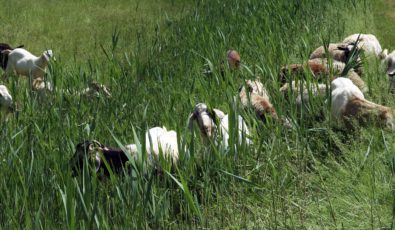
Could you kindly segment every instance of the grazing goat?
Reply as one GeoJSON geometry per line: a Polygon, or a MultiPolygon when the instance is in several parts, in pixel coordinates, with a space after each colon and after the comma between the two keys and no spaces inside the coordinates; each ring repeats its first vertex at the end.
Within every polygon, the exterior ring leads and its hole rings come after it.
{"type": "MultiPolygon", "coordinates": [[[[343,73],[345,68],[345,64],[341,62],[333,60],[331,64],[325,59],[318,58],[316,59],[312,59],[308,61],[305,65],[299,64],[291,64],[293,65],[283,67],[280,72],[279,76],[280,86],[284,85],[290,77],[287,77],[289,72],[292,77],[290,78],[293,79],[293,76],[304,76],[305,68],[308,68],[313,76],[318,80],[323,76],[330,77],[330,79],[337,78],[332,76],[338,76],[343,73]]],[[[358,86],[363,92],[367,92],[368,88],[357,72],[362,70],[358,68],[357,70],[351,69],[347,72],[346,76],[352,80],[354,84],[358,86]]]]}
{"type": "Polygon", "coordinates": [[[354,34],[347,37],[343,40],[343,43],[354,45],[356,44],[358,39],[358,43],[357,45],[358,49],[364,51],[365,54],[370,55],[372,54],[379,58],[382,52],[382,48],[378,40],[375,35],[369,34],[354,34]]]}
{"type": "Polygon", "coordinates": [[[12,97],[9,92],[6,86],[2,85],[0,85],[0,111],[7,113],[15,111],[14,110],[12,104],[13,100],[12,97]]]}
{"type": "Polygon", "coordinates": [[[0,43],[0,67],[4,70],[5,70],[7,65],[8,59],[8,55],[1,53],[5,50],[12,50],[17,48],[21,48],[25,46],[24,45],[20,45],[15,48],[13,48],[8,44],[4,43],[0,43]]]}
{"type": "Polygon", "coordinates": [[[75,153],[70,161],[73,171],[73,175],[83,168],[85,155],[87,158],[89,163],[94,163],[95,167],[95,172],[98,173],[102,168],[104,175],[109,176],[109,171],[105,165],[102,157],[107,161],[110,166],[111,170],[116,173],[120,173],[128,160],[128,158],[124,152],[119,148],[114,148],[106,146],[95,140],[91,141],[87,141],[77,144],[75,153]]]}
{"type": "Polygon", "coordinates": [[[352,123],[351,119],[355,119],[362,124],[371,121],[375,122],[388,128],[392,130],[395,130],[393,115],[394,117],[394,110],[388,107],[376,104],[365,99],[363,93],[352,83],[350,79],[344,78],[338,78],[331,82],[332,92],[332,103],[331,107],[332,113],[336,118],[341,119],[345,121],[348,128],[352,128],[352,123]]]}
{"type": "Polygon", "coordinates": [[[14,72],[18,73],[17,74],[29,77],[31,76],[33,80],[36,79],[40,79],[43,81],[47,66],[50,59],[53,55],[52,50],[48,50],[44,52],[39,58],[35,56],[26,50],[21,48],[19,48],[12,50],[6,50],[1,53],[8,55],[8,61],[4,76],[6,76],[14,72]]]}
{"type": "MultiPolygon", "coordinates": [[[[193,130],[193,122],[196,121],[200,130],[201,134],[205,140],[214,136],[214,134],[217,130],[217,124],[219,124],[219,132],[222,137],[222,141],[221,143],[226,150],[229,145],[229,115],[228,115],[217,109],[209,110],[206,104],[202,103],[198,103],[195,107],[194,112],[189,115],[188,122],[188,127],[193,130]]],[[[237,120],[238,124],[238,133],[239,143],[241,144],[244,139],[248,145],[252,143],[247,137],[250,133],[242,117],[239,115],[237,120]]]]}
{"type": "MultiPolygon", "coordinates": [[[[115,148],[106,146],[97,141],[87,141],[77,144],[75,153],[70,162],[74,173],[83,168],[85,154],[88,160],[95,164],[96,173],[103,169],[104,175],[108,176],[109,172],[106,166],[105,166],[103,158],[107,161],[112,171],[116,173],[120,173],[129,159],[123,150],[119,148],[115,148]]],[[[176,164],[178,160],[178,154],[177,133],[174,131],[168,131],[164,128],[156,127],[148,130],[145,137],[146,139],[146,149],[148,156],[148,162],[152,164],[152,160],[158,159],[161,152],[162,151],[164,157],[170,158],[172,163],[176,164]]],[[[135,144],[125,145],[125,149],[130,153],[134,159],[137,155],[137,147],[135,144]]]]}
{"type": "Polygon", "coordinates": [[[216,124],[225,117],[225,113],[217,109],[215,109],[209,110],[206,104],[202,103],[199,103],[195,105],[194,112],[190,114],[188,118],[188,127],[193,130],[193,122],[196,121],[203,137],[208,138],[210,138],[214,133],[216,128],[216,124]]]}

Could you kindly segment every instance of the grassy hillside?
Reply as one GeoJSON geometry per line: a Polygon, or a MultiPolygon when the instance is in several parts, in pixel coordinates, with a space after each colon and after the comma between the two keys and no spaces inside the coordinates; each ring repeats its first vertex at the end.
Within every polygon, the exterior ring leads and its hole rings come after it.
{"type": "MultiPolygon", "coordinates": [[[[323,100],[316,99],[308,110],[299,113],[295,105],[288,102],[278,92],[277,74],[283,64],[304,61],[311,52],[325,41],[339,41],[347,35],[358,32],[373,33],[377,31],[370,1],[339,0],[323,1],[302,0],[297,1],[268,0],[224,1],[132,1],[68,1],[64,3],[41,0],[33,2],[27,1],[7,2],[0,12],[0,20],[6,33],[0,34],[0,41],[15,45],[22,44],[37,54],[48,48],[54,49],[57,60],[52,62],[48,78],[56,87],[54,94],[45,99],[28,89],[26,79],[13,78],[1,82],[9,87],[19,111],[0,125],[0,224],[6,228],[53,228],[60,225],[66,228],[170,228],[205,227],[209,228],[326,229],[342,228],[346,229],[391,228],[394,217],[394,195],[395,147],[393,134],[372,126],[350,131],[340,127],[333,121],[323,100]],[[146,128],[163,125],[178,132],[183,151],[177,170],[172,171],[166,162],[161,162],[163,170],[160,174],[136,161],[133,173],[101,181],[87,169],[81,176],[73,178],[68,162],[74,152],[76,144],[84,140],[95,139],[114,146],[142,141],[146,128]],[[234,116],[241,113],[252,132],[253,146],[236,146],[225,152],[214,144],[204,145],[196,132],[193,136],[186,128],[187,117],[197,102],[204,102],[234,116]],[[255,114],[241,110],[236,96],[243,79],[259,78],[269,90],[272,101],[280,115],[286,115],[296,123],[292,130],[271,122],[266,124],[256,121],[255,114]],[[62,92],[83,89],[92,79],[105,83],[112,89],[112,98],[91,101],[62,92]],[[241,52],[244,68],[240,73],[226,72],[224,78],[220,75],[218,66],[230,47],[241,52]],[[322,121],[314,119],[321,109],[326,116],[322,121]],[[212,74],[206,75],[201,72],[211,68],[212,74]]],[[[376,102],[395,107],[395,102],[387,92],[387,81],[378,64],[373,60],[365,62],[366,78],[370,90],[366,97],[376,102]]]]}

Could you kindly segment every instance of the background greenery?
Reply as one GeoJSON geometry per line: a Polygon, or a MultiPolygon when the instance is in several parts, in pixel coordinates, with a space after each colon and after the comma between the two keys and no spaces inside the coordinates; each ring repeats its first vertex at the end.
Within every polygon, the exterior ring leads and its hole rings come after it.
{"type": "MultiPolygon", "coordinates": [[[[58,60],[52,62],[47,79],[57,87],[55,93],[45,99],[29,91],[26,79],[15,77],[3,82],[10,90],[19,111],[0,125],[0,223],[3,228],[129,228],[175,228],[198,227],[218,228],[323,229],[392,228],[395,214],[394,177],[394,136],[389,132],[370,126],[351,132],[333,122],[323,99],[314,99],[309,107],[301,112],[279,94],[276,78],[282,64],[305,61],[313,49],[328,41],[339,41],[348,35],[359,32],[376,34],[384,47],[393,48],[388,1],[332,0],[328,1],[304,0],[293,1],[273,0],[185,1],[177,0],[147,1],[124,0],[110,1],[103,0],[65,1],[40,0],[34,1],[3,1],[0,9],[1,41],[15,46],[21,44],[37,55],[50,47],[58,60]],[[147,128],[155,126],[177,130],[181,145],[186,146],[188,154],[183,154],[177,170],[171,171],[167,162],[161,162],[164,170],[158,174],[137,161],[132,173],[102,181],[85,169],[80,177],[72,178],[68,162],[77,143],[93,138],[113,146],[138,142],[147,128]],[[249,126],[254,143],[253,147],[237,146],[225,152],[213,144],[205,147],[197,135],[191,135],[186,128],[187,117],[197,102],[203,102],[233,115],[242,114],[249,126]],[[257,122],[253,113],[240,110],[235,96],[244,79],[259,78],[269,90],[272,101],[280,115],[290,116],[296,127],[290,131],[278,124],[257,122]],[[63,92],[82,89],[94,79],[111,87],[113,98],[90,101],[63,92]],[[240,73],[226,72],[223,78],[219,73],[219,66],[229,48],[239,50],[244,67],[240,73]],[[211,75],[202,74],[207,69],[213,70],[211,75]],[[318,120],[321,109],[326,118],[318,120]]],[[[364,77],[370,90],[366,97],[375,102],[395,107],[394,97],[387,93],[388,81],[376,60],[366,60],[364,77]]]]}

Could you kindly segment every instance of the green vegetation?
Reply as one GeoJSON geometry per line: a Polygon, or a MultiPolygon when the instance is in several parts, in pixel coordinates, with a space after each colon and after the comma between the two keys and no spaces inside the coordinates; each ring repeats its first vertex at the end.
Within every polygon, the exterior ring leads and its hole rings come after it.
{"type": "Polygon", "coordinates": [[[372,3],[374,11],[375,25],[377,29],[377,35],[380,40],[382,45],[387,48],[391,51],[395,48],[395,46],[393,42],[395,38],[395,34],[392,32],[395,28],[395,24],[391,22],[395,21],[395,2],[391,0],[382,0],[380,1],[373,1],[372,3]]]}
{"type": "MultiPolygon", "coordinates": [[[[121,1],[89,0],[79,1],[22,0],[4,2],[0,10],[0,20],[3,26],[0,41],[14,45],[25,44],[26,48],[37,54],[48,48],[53,49],[57,59],[50,68],[48,78],[56,87],[54,94],[44,99],[28,89],[25,78],[12,78],[3,83],[10,89],[19,111],[0,126],[0,225],[5,228],[54,228],[60,225],[64,228],[171,228],[204,227],[216,229],[227,228],[310,229],[343,229],[392,228],[395,214],[394,178],[395,168],[395,144],[393,134],[372,126],[351,131],[338,128],[321,100],[314,100],[309,111],[298,112],[295,106],[286,101],[278,92],[277,73],[283,64],[304,61],[313,49],[328,41],[337,41],[354,32],[375,33],[378,29],[374,23],[373,6],[369,1],[341,0],[319,1],[247,0],[159,1],[121,1]],[[164,169],[160,174],[136,161],[132,173],[101,181],[87,168],[80,176],[73,179],[68,161],[73,154],[75,145],[84,140],[95,139],[112,146],[137,142],[143,136],[146,129],[155,125],[177,130],[181,145],[186,145],[188,154],[182,154],[177,170],[171,170],[167,162],[161,162],[164,169]],[[197,102],[203,102],[233,115],[242,114],[252,131],[253,147],[238,146],[226,152],[219,151],[215,144],[204,146],[196,131],[194,136],[186,129],[187,117],[197,102]],[[280,115],[287,115],[297,123],[292,131],[273,123],[264,124],[256,121],[255,114],[241,110],[235,97],[244,78],[260,78],[270,92],[272,101],[280,115]],[[77,90],[84,88],[92,79],[105,83],[112,89],[112,99],[99,98],[93,102],[63,93],[66,89],[77,90]],[[241,73],[226,72],[224,78],[219,74],[218,67],[230,47],[241,52],[244,67],[241,73]],[[318,121],[315,116],[322,109],[327,118],[318,121]],[[203,75],[204,68],[213,70],[211,75],[203,75]]],[[[387,92],[387,79],[373,59],[365,63],[366,81],[371,89],[366,98],[395,108],[395,100],[387,92]]]]}

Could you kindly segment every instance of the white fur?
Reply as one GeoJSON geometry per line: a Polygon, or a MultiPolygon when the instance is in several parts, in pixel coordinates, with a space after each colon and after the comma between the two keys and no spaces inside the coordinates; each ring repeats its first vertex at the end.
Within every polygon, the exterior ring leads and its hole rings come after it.
{"type": "Polygon", "coordinates": [[[258,80],[247,80],[245,81],[246,83],[242,87],[239,94],[247,94],[247,92],[253,94],[251,93],[259,95],[263,97],[267,100],[270,100],[269,95],[266,89],[262,83],[258,80]],[[247,86],[247,90],[246,88],[247,86]]]}
{"type": "Polygon", "coordinates": [[[288,82],[280,88],[280,90],[283,94],[287,94],[290,89],[297,95],[296,100],[295,100],[297,105],[301,105],[303,100],[304,101],[306,102],[310,100],[310,95],[313,96],[324,96],[326,95],[327,87],[325,84],[316,84],[312,83],[308,89],[307,86],[304,82],[301,88],[301,82],[298,82],[292,81],[291,87],[288,82]],[[304,89],[302,93],[300,93],[300,88],[304,89]]]}
{"type": "Polygon", "coordinates": [[[350,98],[353,96],[357,97],[361,99],[365,99],[363,94],[359,88],[353,84],[351,80],[347,78],[339,77],[332,81],[331,85],[332,91],[332,99],[331,110],[333,115],[338,118],[342,118],[342,113],[344,110],[350,98]]]}
{"type": "MultiPolygon", "coordinates": [[[[352,50],[353,46],[346,43],[330,43],[327,48],[327,52],[334,60],[342,62],[346,62],[347,58],[346,54],[352,50]],[[338,48],[341,47],[342,49],[338,48]]],[[[324,46],[320,46],[311,53],[309,60],[325,58],[327,57],[324,46]]]]}
{"type": "MultiPolygon", "coordinates": [[[[146,150],[149,155],[149,158],[153,157],[158,158],[161,151],[164,157],[172,159],[173,164],[177,162],[179,156],[177,138],[177,134],[174,130],[167,131],[165,127],[155,127],[148,130],[145,136],[146,140],[146,150]]],[[[136,156],[137,151],[137,146],[134,144],[130,144],[125,146],[127,150],[129,150],[133,156],[136,156]]]]}
{"type": "Polygon", "coordinates": [[[6,75],[10,74],[13,72],[17,73],[17,74],[29,77],[30,75],[34,79],[40,78],[44,80],[44,77],[49,60],[53,55],[52,50],[44,51],[42,55],[38,57],[35,56],[28,51],[22,48],[18,48],[11,51],[6,51],[10,53],[8,53],[8,61],[7,66],[5,72],[6,75]]]}
{"type": "Polygon", "coordinates": [[[366,54],[372,54],[376,56],[377,57],[379,57],[382,52],[382,48],[378,40],[375,35],[369,34],[354,34],[347,37],[342,41],[345,43],[350,43],[348,44],[355,43],[357,40],[359,36],[358,48],[365,51],[366,54]]]}
{"type": "MultiPolygon", "coordinates": [[[[194,120],[196,120],[199,127],[204,138],[208,138],[212,137],[215,132],[217,128],[213,119],[208,112],[207,105],[203,103],[198,103],[195,107],[194,113],[190,114],[188,121],[190,129],[194,120]]],[[[228,115],[221,111],[217,109],[212,109],[219,121],[220,133],[222,136],[222,141],[221,143],[226,150],[230,144],[228,142],[229,138],[229,126],[228,115]]],[[[241,144],[244,137],[247,144],[253,143],[246,137],[250,134],[248,129],[242,117],[238,115],[238,121],[239,143],[241,144]]]]}
{"type": "MultiPolygon", "coordinates": [[[[239,114],[238,119],[238,134],[239,144],[242,144],[243,138],[248,146],[252,144],[252,141],[247,137],[251,134],[250,133],[246,124],[241,116],[239,114]]],[[[221,120],[220,125],[220,132],[222,136],[222,140],[221,144],[223,145],[224,149],[228,149],[229,145],[229,116],[225,114],[225,117],[221,120]]]]}
{"type": "Polygon", "coordinates": [[[6,86],[2,85],[0,85],[0,110],[5,112],[9,112],[12,111],[12,103],[13,101],[12,97],[9,92],[6,86]]]}
{"type": "MultiPolygon", "coordinates": [[[[212,118],[209,112],[207,105],[203,103],[199,103],[194,107],[194,112],[190,114],[188,120],[188,124],[189,128],[192,128],[193,124],[194,123],[192,122],[196,120],[200,129],[202,134],[206,137],[210,137],[214,134],[213,133],[216,128],[215,122],[212,118]]],[[[214,114],[220,119],[226,115],[221,111],[217,109],[213,109],[214,114]]]]}

